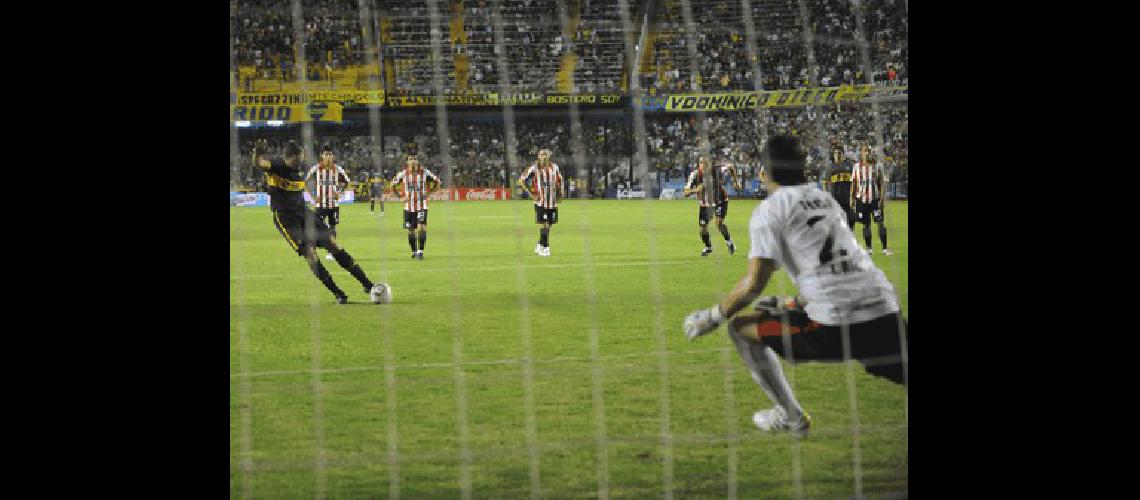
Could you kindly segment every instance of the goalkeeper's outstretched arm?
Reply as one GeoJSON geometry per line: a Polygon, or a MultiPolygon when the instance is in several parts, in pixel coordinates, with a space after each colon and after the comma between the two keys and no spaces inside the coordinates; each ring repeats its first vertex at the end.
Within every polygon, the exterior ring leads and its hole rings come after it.
{"type": "Polygon", "coordinates": [[[730,318],[748,306],[759,296],[766,286],[776,268],[776,264],[772,259],[752,258],[749,262],[748,272],[719,304],[721,312],[724,318],[730,318]]]}
{"type": "Polygon", "coordinates": [[[716,330],[719,325],[731,318],[755,300],[764,289],[776,267],[775,263],[772,259],[752,258],[749,262],[749,268],[747,273],[736,285],[722,301],[707,309],[703,309],[692,313],[686,317],[682,325],[687,337],[691,340],[716,330]]]}

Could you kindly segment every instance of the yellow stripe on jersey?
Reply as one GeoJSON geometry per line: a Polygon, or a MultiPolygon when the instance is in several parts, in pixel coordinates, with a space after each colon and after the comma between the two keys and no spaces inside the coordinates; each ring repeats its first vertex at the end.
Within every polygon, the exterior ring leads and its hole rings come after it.
{"type": "Polygon", "coordinates": [[[267,181],[269,186],[276,187],[289,191],[303,191],[305,188],[305,181],[291,181],[273,174],[267,174],[267,181]]]}
{"type": "Polygon", "coordinates": [[[289,235],[288,231],[281,223],[277,211],[273,211],[276,224],[280,229],[282,233],[286,237],[287,241],[291,246],[295,250],[299,247],[289,235]]]}
{"type": "Polygon", "coordinates": [[[830,182],[852,182],[852,174],[845,172],[841,173],[833,174],[830,178],[830,182]]]}

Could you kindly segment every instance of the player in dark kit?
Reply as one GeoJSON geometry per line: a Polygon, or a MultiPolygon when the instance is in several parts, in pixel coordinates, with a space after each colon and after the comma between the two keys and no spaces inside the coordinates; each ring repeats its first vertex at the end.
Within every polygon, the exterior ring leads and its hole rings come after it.
{"type": "Polygon", "coordinates": [[[836,147],[832,153],[832,162],[829,171],[828,182],[830,192],[845,212],[847,226],[853,229],[855,222],[855,214],[850,194],[851,189],[852,169],[851,163],[845,160],[842,148],[836,147]]]}
{"type": "Polygon", "coordinates": [[[303,197],[305,186],[301,171],[302,149],[292,140],[285,147],[283,158],[270,159],[265,157],[266,143],[264,139],[258,141],[253,148],[252,163],[265,172],[271,203],[271,211],[275,226],[294,250],[307,261],[312,272],[336,298],[337,303],[344,304],[348,302],[347,296],[336,284],[317,256],[315,248],[321,247],[327,250],[337,263],[361,283],[366,294],[383,285],[373,283],[349,254],[338,245],[328,226],[308,207],[303,197]]]}
{"type": "Polygon", "coordinates": [[[370,192],[370,213],[374,213],[375,205],[378,200],[380,203],[380,214],[384,216],[384,202],[382,198],[383,190],[386,184],[380,172],[377,172],[368,179],[368,183],[370,192]]]}

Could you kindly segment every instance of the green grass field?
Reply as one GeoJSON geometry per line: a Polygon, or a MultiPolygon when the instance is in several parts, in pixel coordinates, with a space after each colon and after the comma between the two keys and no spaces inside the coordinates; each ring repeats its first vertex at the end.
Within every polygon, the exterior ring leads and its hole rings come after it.
{"type": "MultiPolygon", "coordinates": [[[[748,375],[724,330],[689,343],[680,327],[686,313],[715,303],[747,270],[747,221],[757,201],[732,200],[727,221],[739,250],[731,257],[714,227],[714,254],[701,258],[695,201],[571,200],[563,203],[551,237],[552,257],[532,254],[539,233],[528,201],[431,203],[425,261],[411,260],[399,204],[387,203],[387,215],[369,215],[367,203],[342,206],[339,240],[374,280],[392,284],[394,303],[374,306],[353,278],[333,261],[321,260],[354,303],[338,305],[274,228],[268,207],[230,209],[230,496],[246,498],[447,498],[690,497],[891,496],[908,490],[908,415],[904,389],[866,373],[858,363],[785,365],[801,403],[814,417],[812,433],[805,438],[761,433],[751,425],[752,412],[772,405],[748,375]]],[[[886,213],[893,258],[881,256],[876,234],[874,260],[898,289],[906,315],[908,298],[908,203],[890,202],[886,213]]],[[[795,289],[781,270],[765,293],[791,294],[795,289]]]]}

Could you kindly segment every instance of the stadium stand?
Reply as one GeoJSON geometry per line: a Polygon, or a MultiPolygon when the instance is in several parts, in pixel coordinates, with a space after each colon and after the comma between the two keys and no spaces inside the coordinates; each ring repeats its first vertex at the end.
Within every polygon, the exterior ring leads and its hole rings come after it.
{"type": "MultiPolygon", "coordinates": [[[[294,27],[290,0],[242,0],[231,3],[232,65],[235,88],[245,92],[335,89],[381,89],[391,96],[501,92],[500,58],[507,64],[512,89],[517,92],[580,93],[609,92],[625,94],[631,69],[626,62],[624,28],[617,0],[502,0],[450,0],[439,3],[439,62],[432,61],[430,14],[425,3],[382,0],[362,4],[356,0],[302,1],[302,26],[294,27]],[[503,31],[503,44],[495,44],[495,14],[503,31]],[[297,54],[302,55],[308,72],[299,79],[297,54]],[[438,66],[441,89],[434,89],[433,72],[438,66]],[[296,46],[297,28],[304,34],[299,53],[296,46]]],[[[908,85],[908,23],[904,1],[870,0],[862,3],[862,32],[852,3],[842,0],[806,0],[803,11],[798,0],[751,0],[748,15],[737,0],[689,1],[695,33],[689,34],[681,0],[657,0],[646,10],[646,0],[627,1],[633,43],[641,33],[641,15],[650,10],[637,67],[641,86],[652,95],[693,92],[699,86],[705,92],[754,91],[753,71],[760,68],[763,91],[865,83],[859,36],[864,38],[873,79],[877,84],[908,85]],[[752,21],[756,64],[749,60],[747,17],[752,21]],[[690,44],[694,44],[699,60],[690,60],[690,44]],[[810,37],[804,31],[806,11],[810,37]]],[[[385,118],[383,145],[373,145],[367,129],[324,130],[315,139],[318,144],[332,143],[340,162],[355,180],[382,166],[391,171],[405,143],[418,142],[428,167],[440,173],[453,172],[455,186],[510,186],[502,118],[470,117],[461,114],[448,116],[452,169],[443,168],[434,119],[385,118]]],[[[517,164],[527,164],[538,148],[549,147],[569,175],[631,184],[627,168],[635,151],[629,112],[619,117],[582,117],[583,165],[575,165],[569,119],[516,118],[517,164]]],[[[771,109],[764,113],[769,130],[783,130],[803,136],[817,161],[825,161],[831,144],[844,144],[854,158],[854,144],[872,137],[874,126],[869,105],[843,105],[820,108],[771,109]]],[[[696,115],[647,112],[645,142],[659,185],[685,177],[695,157],[699,130],[696,115]]],[[[758,113],[742,111],[706,115],[713,153],[754,170],[758,113]]],[[[907,152],[907,105],[880,105],[884,155],[905,177],[907,152]]],[[[255,188],[261,180],[239,168],[234,174],[234,185],[255,188]]],[[[248,162],[248,140],[242,138],[242,162],[248,162]]]]}

